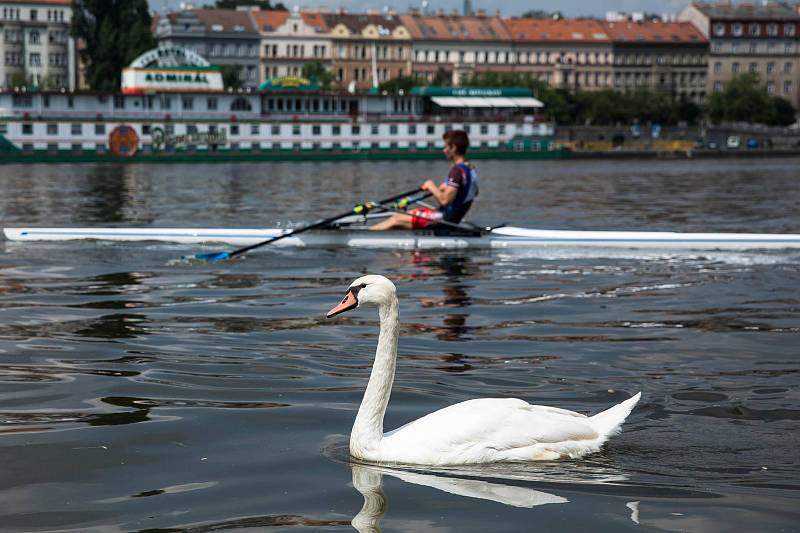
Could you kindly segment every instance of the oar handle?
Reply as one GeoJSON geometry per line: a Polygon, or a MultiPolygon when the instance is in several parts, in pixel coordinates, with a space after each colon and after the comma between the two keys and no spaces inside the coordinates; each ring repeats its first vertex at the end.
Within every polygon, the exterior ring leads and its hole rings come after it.
{"type": "MultiPolygon", "coordinates": [[[[235,250],[227,254],[226,258],[233,257],[262,246],[270,244],[284,238],[292,236],[317,228],[329,225],[339,219],[355,214],[363,214],[377,207],[382,207],[393,202],[398,202],[398,207],[405,207],[409,202],[401,202],[414,193],[420,192],[421,188],[417,188],[376,202],[368,202],[354,206],[351,210],[341,214],[316,221],[310,224],[257,243],[235,250]]],[[[421,197],[422,198],[427,197],[430,193],[421,197]]]]}

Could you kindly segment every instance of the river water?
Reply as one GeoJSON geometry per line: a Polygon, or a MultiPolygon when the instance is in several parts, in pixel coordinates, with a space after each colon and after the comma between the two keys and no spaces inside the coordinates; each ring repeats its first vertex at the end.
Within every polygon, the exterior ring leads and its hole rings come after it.
{"type": "MultiPolygon", "coordinates": [[[[235,261],[191,266],[170,261],[184,254],[215,249],[152,243],[0,243],[0,531],[220,531],[224,530],[383,531],[797,531],[800,527],[800,454],[797,446],[800,394],[800,252],[624,252],[553,249],[506,252],[262,249],[235,261]],[[379,322],[373,309],[359,309],[328,321],[324,317],[355,277],[369,272],[388,275],[398,287],[402,325],[397,375],[384,426],[389,430],[443,406],[474,397],[510,396],[593,414],[640,391],[644,396],[617,436],[601,451],[582,460],[453,469],[382,469],[349,461],[346,441],[369,374],[379,322]]],[[[357,201],[385,197],[447,172],[446,163],[381,163],[2,166],[0,210],[3,225],[46,225],[249,227],[295,224],[342,211],[357,201]]],[[[800,159],[731,160],[480,162],[482,189],[472,219],[542,228],[774,232],[800,232],[800,159]]]]}

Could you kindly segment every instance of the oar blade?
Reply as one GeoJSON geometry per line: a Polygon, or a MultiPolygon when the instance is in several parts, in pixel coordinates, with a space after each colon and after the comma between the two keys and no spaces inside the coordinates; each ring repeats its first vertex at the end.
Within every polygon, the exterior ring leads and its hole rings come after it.
{"type": "Polygon", "coordinates": [[[216,262],[226,260],[231,258],[231,253],[226,251],[221,252],[196,254],[192,256],[188,256],[189,259],[193,259],[206,262],[216,262]]]}

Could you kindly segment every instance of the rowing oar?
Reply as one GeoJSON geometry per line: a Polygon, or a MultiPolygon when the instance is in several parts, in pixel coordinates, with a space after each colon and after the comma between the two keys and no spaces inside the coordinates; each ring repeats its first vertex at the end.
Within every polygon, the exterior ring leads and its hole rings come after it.
{"type": "MultiPolygon", "coordinates": [[[[233,258],[249,251],[310,230],[327,226],[346,216],[367,214],[371,209],[390,207],[386,204],[397,203],[389,209],[401,209],[416,200],[406,198],[421,191],[417,188],[376,202],[368,202],[356,205],[348,211],[338,215],[319,220],[310,224],[257,243],[235,250],[186,256],[182,259],[193,259],[210,262],[214,262],[233,258]]],[[[429,197],[429,193],[419,198],[429,197]]]]}

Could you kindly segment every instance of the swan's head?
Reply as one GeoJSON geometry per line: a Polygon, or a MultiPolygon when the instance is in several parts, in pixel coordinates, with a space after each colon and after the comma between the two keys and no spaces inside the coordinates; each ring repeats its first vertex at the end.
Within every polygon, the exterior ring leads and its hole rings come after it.
{"type": "Polygon", "coordinates": [[[348,288],[342,301],[325,315],[329,318],[362,305],[380,306],[389,303],[395,299],[396,295],[396,289],[394,284],[390,280],[383,276],[377,275],[367,275],[354,280],[348,288]]]}

